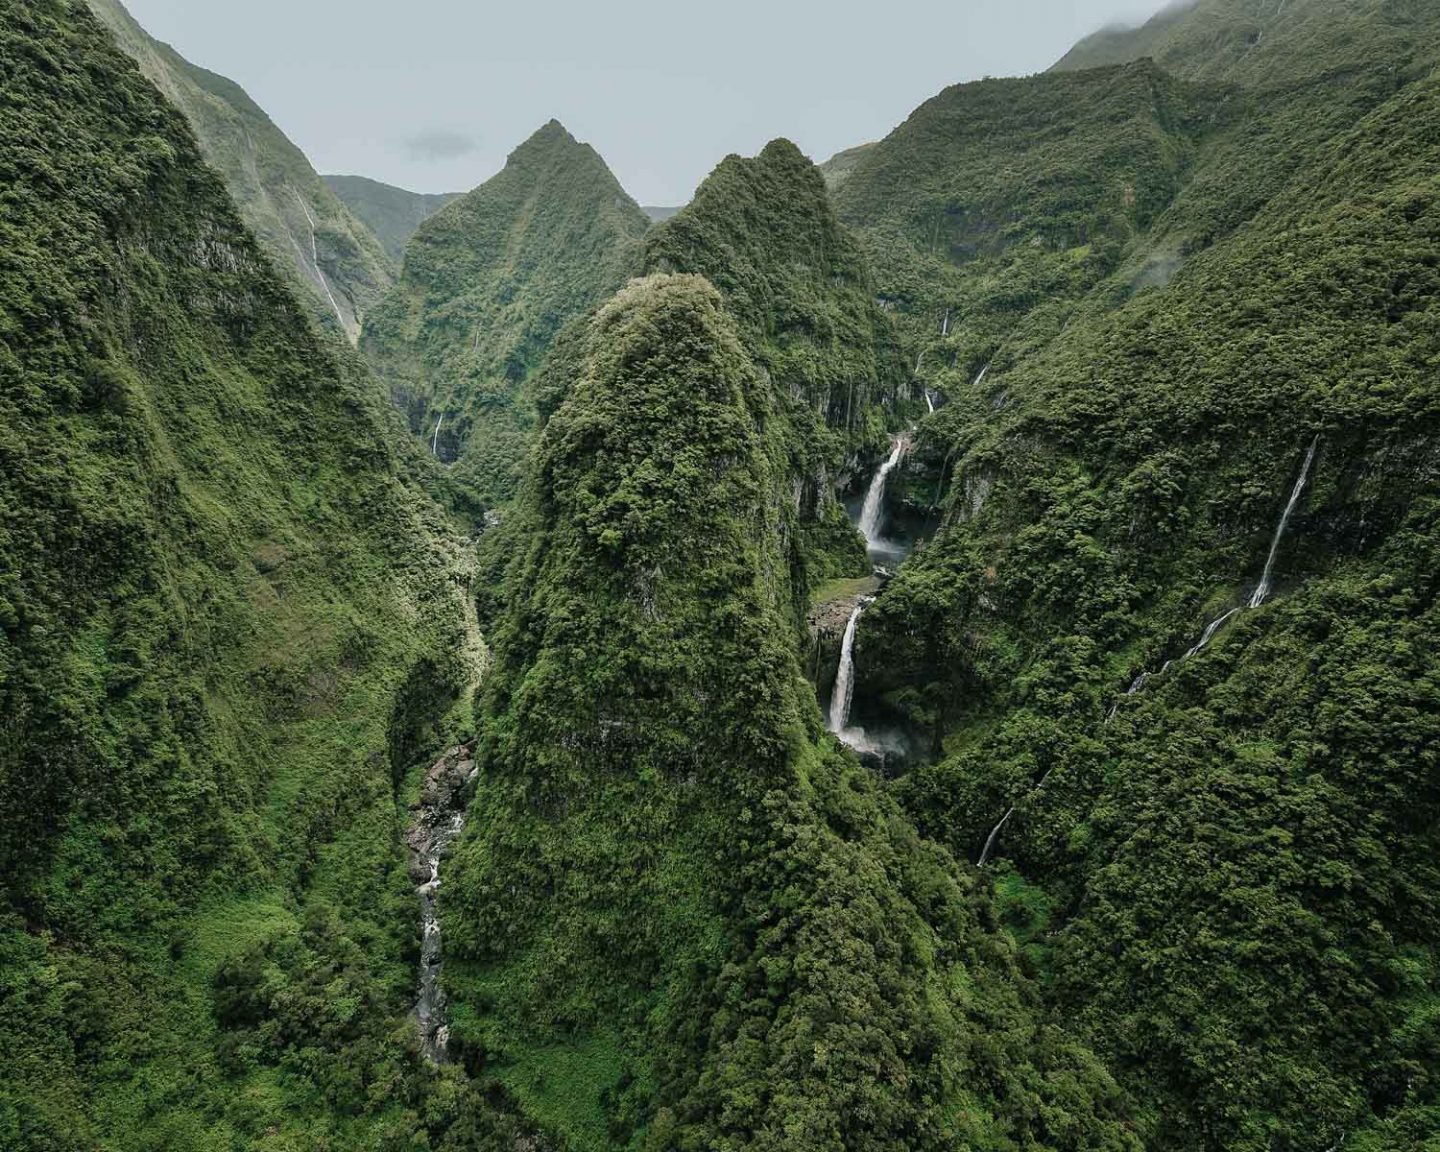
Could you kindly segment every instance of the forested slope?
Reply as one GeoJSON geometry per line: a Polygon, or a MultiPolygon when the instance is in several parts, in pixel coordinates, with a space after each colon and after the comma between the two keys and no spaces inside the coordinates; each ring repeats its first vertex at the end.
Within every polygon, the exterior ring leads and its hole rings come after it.
{"type": "Polygon", "coordinates": [[[359,176],[325,175],[324,181],[360,221],[366,225],[380,242],[398,270],[402,264],[406,246],[419,225],[451,201],[458,198],[459,194],[428,194],[416,193],[359,176]]]}
{"type": "MultiPolygon", "coordinates": [[[[1007,132],[1015,110],[1067,80],[1105,100],[1142,77],[1179,100],[1160,148],[1115,150],[1085,130],[1103,104],[1080,99],[1054,130],[1080,147],[1067,172],[1005,192],[990,210],[1043,268],[1075,241],[1104,237],[1111,254],[1090,273],[1037,296],[999,297],[990,253],[932,246],[937,274],[895,282],[907,309],[930,316],[926,356],[953,355],[965,370],[935,377],[951,401],[921,426],[907,494],[939,506],[942,527],[865,615],[857,644],[858,712],[925,732],[931,751],[895,788],[923,831],[974,861],[986,853],[1003,913],[1057,1012],[1101,1053],[1136,1105],[1137,1130],[1148,1146],[1171,1148],[1411,1148],[1435,1133],[1437,806],[1434,650],[1434,505],[1437,481],[1437,101],[1434,5],[1307,2],[1276,12],[1254,54],[1272,44],[1264,65],[1215,64],[1214,33],[1243,34],[1236,4],[1204,3],[1166,29],[1206,29],[1159,59],[1221,88],[1169,81],[1148,62],[1018,82],[994,129],[1007,132]],[[1073,239],[1055,240],[1029,209],[1038,186],[1076,207],[1073,239]],[[1127,175],[1146,152],[1180,162],[1153,165],[1152,199],[1127,175]],[[1133,182],[1135,214],[1110,208],[1133,182]],[[1273,549],[1269,594],[1256,596],[1273,549]]],[[[917,233],[906,201],[860,197],[889,171],[907,171],[945,220],[966,219],[986,199],[968,133],[925,113],[867,153],[836,195],[871,247],[890,234],[912,267],[917,233]]],[[[985,84],[952,102],[983,107],[985,84]]]]}
{"type": "Polygon", "coordinates": [[[513,494],[535,427],[534,401],[526,385],[543,362],[561,326],[594,308],[632,273],[648,218],[624,192],[599,155],[552,120],[512,153],[503,172],[422,223],[407,247],[402,278],[367,324],[361,348],[411,425],[441,461],[455,465],[456,478],[486,504],[503,502],[513,494]]]}
{"type": "Polygon", "coordinates": [[[866,574],[868,565],[836,495],[859,468],[888,452],[885,435],[917,401],[911,399],[893,328],[875,303],[873,282],[857,242],[837,221],[818,170],[790,141],[774,140],[756,158],[728,157],[710,174],[688,206],[647,235],[643,260],[647,270],[703,274],[726,296],[727,309],[741,325],[747,347],[773,388],[784,433],[775,440],[780,457],[772,462],[791,487],[787,525],[795,590],[803,606],[812,584],[831,576],[866,574]]]}
{"type": "Polygon", "coordinates": [[[697,275],[656,275],[632,283],[601,309],[585,331],[567,397],[546,426],[511,523],[524,543],[506,576],[509,607],[494,633],[496,667],[484,691],[477,796],[444,894],[455,1044],[469,1068],[495,1076],[529,1116],[563,1147],[862,1149],[985,1147],[1133,1148],[1112,1084],[1087,1053],[1042,1019],[1004,939],[984,930],[985,905],[944,852],[919,841],[876,780],[823,734],[787,622],[781,533],[787,478],[775,466],[781,394],[750,356],[724,296],[697,275]]]}
{"type": "Polygon", "coordinates": [[[476,640],[465,624],[467,565],[389,444],[389,413],[319,335],[204,161],[187,125],[119,51],[82,2],[5,0],[0,12],[0,554],[0,1146],[25,1150],[373,1146],[385,1131],[413,1132],[405,1016],[411,1001],[414,911],[397,839],[396,789],[433,740],[440,716],[475,678],[476,640]]]}
{"type": "Polygon", "coordinates": [[[367,313],[391,287],[396,269],[377,239],[352,215],[315,171],[305,156],[237,84],[189,63],[167,45],[154,40],[132,19],[119,0],[90,0],[91,7],[145,74],[186,117],[208,163],[221,174],[245,222],[266,247],[275,266],[297,286],[313,312],[324,324],[335,323],[353,344],[367,313]]]}

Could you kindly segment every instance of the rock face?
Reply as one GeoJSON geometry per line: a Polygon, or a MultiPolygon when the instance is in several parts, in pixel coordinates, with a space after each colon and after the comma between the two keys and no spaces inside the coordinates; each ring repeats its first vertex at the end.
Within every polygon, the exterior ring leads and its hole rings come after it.
{"type": "Polygon", "coordinates": [[[447,1060],[448,1028],[445,1022],[445,996],[439,984],[442,958],[438,897],[440,885],[439,868],[443,853],[464,828],[466,804],[479,771],[473,757],[474,745],[461,745],[446,751],[427,772],[415,816],[405,839],[409,852],[409,875],[416,884],[421,906],[422,941],[419,986],[416,1010],[422,1056],[432,1063],[443,1063],[447,1060]]]}

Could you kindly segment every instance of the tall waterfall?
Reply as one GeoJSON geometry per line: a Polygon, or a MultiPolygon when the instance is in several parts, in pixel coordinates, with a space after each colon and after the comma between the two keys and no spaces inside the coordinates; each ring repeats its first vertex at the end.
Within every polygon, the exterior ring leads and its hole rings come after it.
{"type": "Polygon", "coordinates": [[[935,409],[935,405],[932,392],[928,387],[924,391],[925,399],[927,404],[928,412],[933,415],[935,409]]]}
{"type": "Polygon", "coordinates": [[[972,383],[972,387],[979,387],[985,378],[991,366],[991,362],[987,362],[982,368],[972,383]]]}
{"type": "Polygon", "coordinates": [[[862,598],[857,604],[849,619],[843,638],[839,665],[830,703],[828,728],[832,733],[843,734],[848,726],[854,683],[854,643],[859,620],[864,610],[872,601],[868,598],[862,598]]]}
{"type": "MultiPolygon", "coordinates": [[[[1178,658],[1180,662],[1187,661],[1205,650],[1222,627],[1243,611],[1258,609],[1268,600],[1273,589],[1272,578],[1273,568],[1290,519],[1303,494],[1319,443],[1318,434],[1308,448],[1301,471],[1277,527],[1260,582],[1243,608],[1232,608],[1206,626],[1197,643],[1178,658]]],[[[1136,696],[1156,676],[1162,676],[1175,664],[1176,660],[1167,660],[1158,673],[1141,672],[1128,689],[1127,696],[1136,696]]],[[[1107,724],[1115,717],[1119,704],[1107,715],[1107,724]]]]}
{"type": "Polygon", "coordinates": [[[1312,441],[1306,455],[1302,469],[1277,527],[1259,585],[1255,590],[1248,604],[1251,609],[1258,608],[1268,600],[1272,590],[1272,572],[1289,520],[1303,493],[1318,445],[1319,439],[1318,434],[1312,441]]]}
{"type": "Polygon", "coordinates": [[[444,417],[443,412],[437,421],[432,440],[432,455],[438,456],[438,437],[440,433],[444,417]]]}
{"type": "Polygon", "coordinates": [[[893,441],[891,454],[876,472],[867,491],[858,526],[869,547],[873,549],[880,541],[880,524],[887,481],[890,474],[899,463],[907,446],[905,438],[901,435],[893,441]]]}

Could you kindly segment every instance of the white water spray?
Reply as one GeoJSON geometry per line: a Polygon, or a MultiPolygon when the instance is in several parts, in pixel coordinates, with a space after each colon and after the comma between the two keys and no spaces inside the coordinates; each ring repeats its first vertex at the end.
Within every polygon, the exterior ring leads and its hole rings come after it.
{"type": "Polygon", "coordinates": [[[444,417],[442,412],[437,421],[432,440],[432,455],[438,457],[438,437],[440,433],[444,417]]]}
{"type": "Polygon", "coordinates": [[[857,604],[848,621],[842,643],[840,661],[829,710],[829,731],[842,736],[847,729],[853,694],[854,672],[854,644],[859,620],[865,609],[872,601],[868,598],[862,598],[857,604]]]}
{"type": "Polygon", "coordinates": [[[931,390],[927,388],[924,392],[926,402],[929,414],[933,414],[935,410],[935,404],[931,390]]]}
{"type": "Polygon", "coordinates": [[[902,435],[893,441],[891,454],[876,472],[867,491],[858,526],[870,549],[875,548],[881,540],[880,525],[883,503],[888,476],[900,462],[907,446],[906,439],[902,435]]]}
{"type": "Polygon", "coordinates": [[[1258,608],[1264,604],[1272,592],[1272,574],[1274,565],[1291,516],[1304,491],[1319,442],[1318,434],[1312,441],[1307,452],[1303,466],[1277,527],[1260,582],[1248,603],[1250,609],[1258,608]]]}

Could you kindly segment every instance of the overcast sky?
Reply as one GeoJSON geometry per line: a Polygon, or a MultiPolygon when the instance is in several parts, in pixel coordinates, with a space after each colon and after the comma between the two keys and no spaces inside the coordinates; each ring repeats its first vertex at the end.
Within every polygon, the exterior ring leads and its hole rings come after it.
{"type": "Polygon", "coordinates": [[[990,75],[1022,75],[1045,69],[1079,37],[1109,22],[1136,23],[1163,6],[1163,0],[715,0],[700,5],[679,0],[405,0],[126,0],[135,18],[190,60],[239,82],[324,173],[356,173],[424,192],[466,190],[498,171],[511,149],[552,116],[601,153],[633,196],[646,204],[683,204],[711,168],[728,153],[753,154],[775,136],[788,136],[816,160],[885,134],[922,101],[949,84],[990,75]]]}

